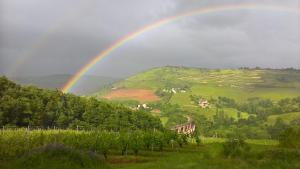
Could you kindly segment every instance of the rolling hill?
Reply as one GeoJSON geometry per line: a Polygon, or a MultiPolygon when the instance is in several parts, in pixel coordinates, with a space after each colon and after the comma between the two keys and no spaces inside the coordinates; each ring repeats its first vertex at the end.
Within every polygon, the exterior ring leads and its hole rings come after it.
{"type": "MultiPolygon", "coordinates": [[[[235,100],[235,102],[242,104],[251,98],[269,99],[275,103],[281,99],[288,98],[294,98],[300,96],[300,71],[293,69],[251,69],[247,68],[239,69],[206,69],[182,67],[167,66],[152,69],[135,75],[126,79],[119,81],[93,95],[100,99],[105,98],[114,101],[121,102],[131,107],[144,103],[162,111],[157,111],[153,114],[161,117],[161,120],[167,125],[169,120],[173,122],[168,125],[172,125],[185,121],[187,115],[196,118],[202,115],[211,120],[216,116],[216,104],[211,104],[209,109],[202,109],[191,97],[202,98],[211,101],[218,99],[220,97],[224,97],[235,100]],[[172,113],[162,110],[161,106],[157,106],[157,104],[172,105],[178,105],[182,113],[172,113]]],[[[230,107],[226,107],[222,109],[225,116],[236,120],[242,118],[246,119],[250,116],[249,112],[243,112],[239,111],[235,108],[230,107]]]]}
{"type": "MultiPolygon", "coordinates": [[[[241,101],[253,97],[257,97],[268,98],[272,100],[277,100],[288,97],[295,97],[300,95],[300,70],[285,70],[251,69],[235,69],[217,70],[181,67],[168,67],[155,68],[138,74],[113,84],[111,88],[98,92],[96,95],[100,97],[111,92],[122,89],[130,89],[134,92],[132,89],[140,89],[149,90],[155,93],[165,90],[170,90],[173,88],[178,91],[172,97],[170,101],[175,104],[186,105],[190,105],[190,101],[189,97],[191,94],[200,95],[206,98],[222,96],[232,98],[241,101]]],[[[130,96],[125,96],[129,98],[130,100],[130,96]]]]}
{"type": "Polygon", "coordinates": [[[288,113],[277,115],[272,115],[268,117],[267,122],[270,125],[274,125],[276,123],[277,119],[282,119],[284,123],[288,124],[294,120],[298,118],[300,118],[300,112],[291,112],[293,113],[288,113]]]}

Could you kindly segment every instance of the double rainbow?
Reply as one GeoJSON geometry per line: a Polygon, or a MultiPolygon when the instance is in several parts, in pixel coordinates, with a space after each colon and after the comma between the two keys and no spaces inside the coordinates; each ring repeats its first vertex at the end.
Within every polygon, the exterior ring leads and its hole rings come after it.
{"type": "Polygon", "coordinates": [[[68,82],[63,86],[62,91],[65,93],[69,92],[74,85],[98,62],[103,58],[108,55],[121,46],[130,41],[134,39],[140,35],[146,32],[162,26],[179,20],[190,16],[218,12],[222,12],[236,10],[259,10],[276,11],[287,12],[300,13],[300,7],[291,7],[275,6],[255,4],[234,4],[232,5],[227,5],[217,6],[205,7],[196,9],[183,13],[169,17],[164,18],[155,22],[149,24],[133,32],[126,35],[120,39],[116,41],[92,59],[70,78],[68,82]]]}

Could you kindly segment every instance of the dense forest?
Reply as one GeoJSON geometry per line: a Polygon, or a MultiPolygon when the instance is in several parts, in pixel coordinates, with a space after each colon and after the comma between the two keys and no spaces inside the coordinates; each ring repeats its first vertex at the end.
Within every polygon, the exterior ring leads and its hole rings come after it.
{"type": "Polygon", "coordinates": [[[103,101],[99,101],[93,98],[89,98],[81,97],[70,94],[65,94],[60,91],[46,90],[31,86],[24,87],[14,83],[5,77],[0,77],[0,126],[6,126],[25,127],[29,126],[33,127],[48,128],[56,127],[61,128],[75,128],[79,126],[82,128],[97,128],[117,131],[121,129],[140,129],[144,130],[149,129],[163,129],[159,119],[154,117],[143,111],[134,111],[119,104],[114,104],[103,101]]]}

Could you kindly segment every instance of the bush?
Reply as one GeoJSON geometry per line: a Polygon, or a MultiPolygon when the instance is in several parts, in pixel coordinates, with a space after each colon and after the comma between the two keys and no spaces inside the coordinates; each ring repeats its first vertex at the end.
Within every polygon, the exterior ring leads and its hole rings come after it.
{"type": "Polygon", "coordinates": [[[291,148],[300,148],[300,129],[295,127],[291,127],[287,129],[279,136],[279,141],[281,146],[291,148]]]}
{"type": "Polygon", "coordinates": [[[88,168],[93,169],[106,166],[106,165],[102,157],[90,152],[76,150],[71,148],[66,147],[61,144],[50,144],[39,148],[32,150],[24,155],[13,163],[8,168],[13,168],[19,169],[17,168],[28,169],[51,169],[55,168],[66,169],[71,169],[69,168],[75,169],[88,168]]]}
{"type": "Polygon", "coordinates": [[[235,137],[228,138],[224,144],[223,145],[223,154],[228,158],[242,156],[247,154],[247,153],[250,149],[249,145],[246,143],[244,138],[240,136],[233,136],[235,137]]]}

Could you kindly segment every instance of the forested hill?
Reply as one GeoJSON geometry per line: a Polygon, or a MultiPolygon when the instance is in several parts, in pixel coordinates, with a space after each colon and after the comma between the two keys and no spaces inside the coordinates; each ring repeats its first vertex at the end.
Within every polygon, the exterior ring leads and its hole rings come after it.
{"type": "Polygon", "coordinates": [[[24,87],[13,82],[4,77],[0,77],[0,126],[12,126],[23,127],[32,126],[47,127],[74,128],[78,125],[85,128],[92,128],[96,127],[109,130],[132,129],[145,129],[154,128],[158,129],[162,128],[160,120],[142,111],[137,112],[117,104],[112,104],[107,102],[99,101],[93,98],[86,98],[77,96],[70,94],[65,94],[60,91],[41,89],[31,86],[24,87]]]}

